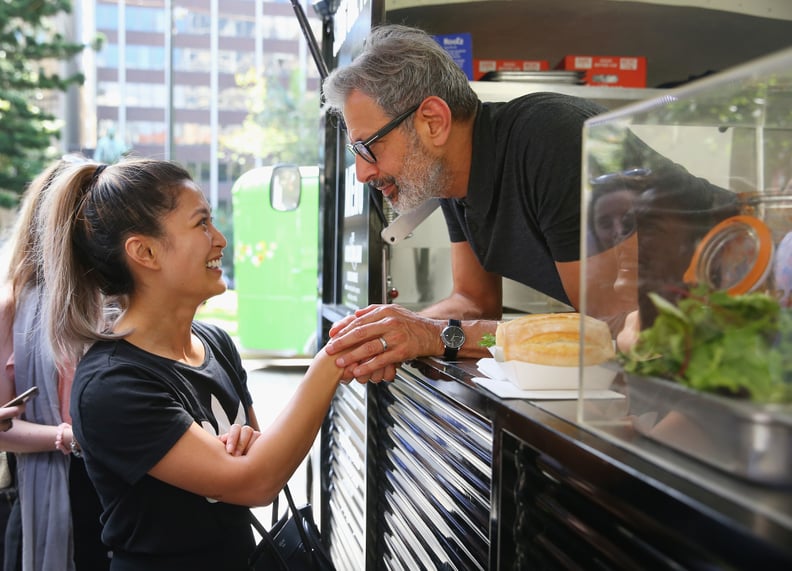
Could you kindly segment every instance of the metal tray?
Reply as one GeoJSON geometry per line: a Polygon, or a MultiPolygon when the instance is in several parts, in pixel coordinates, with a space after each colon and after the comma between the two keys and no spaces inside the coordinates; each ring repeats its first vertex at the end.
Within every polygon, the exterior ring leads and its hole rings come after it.
{"type": "Polygon", "coordinates": [[[585,71],[578,71],[574,70],[570,71],[544,70],[546,71],[491,71],[484,74],[478,81],[524,82],[535,83],[549,83],[562,84],[585,85],[585,71]]]}
{"type": "Polygon", "coordinates": [[[633,418],[635,428],[642,434],[658,442],[687,454],[707,464],[755,483],[784,486],[792,486],[792,405],[760,405],[746,401],[696,391],[678,383],[662,379],[626,374],[629,413],[633,418]]]}

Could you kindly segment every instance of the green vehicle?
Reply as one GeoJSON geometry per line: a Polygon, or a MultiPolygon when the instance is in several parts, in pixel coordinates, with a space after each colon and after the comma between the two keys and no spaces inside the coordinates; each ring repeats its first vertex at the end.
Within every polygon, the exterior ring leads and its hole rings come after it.
{"type": "Polygon", "coordinates": [[[238,308],[238,335],[242,348],[277,357],[313,356],[318,319],[318,277],[319,167],[299,167],[295,165],[279,165],[255,168],[243,174],[232,186],[234,250],[234,276],[238,308]]]}

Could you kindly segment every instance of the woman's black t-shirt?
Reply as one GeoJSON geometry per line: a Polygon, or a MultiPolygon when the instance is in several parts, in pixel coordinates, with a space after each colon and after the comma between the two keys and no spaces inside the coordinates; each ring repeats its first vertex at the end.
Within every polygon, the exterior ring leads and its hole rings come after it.
{"type": "Polygon", "coordinates": [[[148,471],[159,462],[195,421],[213,435],[224,434],[232,423],[249,423],[247,411],[252,402],[240,356],[228,334],[214,326],[195,322],[192,329],[205,345],[206,357],[202,366],[194,367],[149,353],[123,340],[96,342],[80,362],[75,374],[71,404],[75,435],[82,448],[88,472],[102,502],[103,541],[114,551],[112,569],[157,569],[224,570],[247,569],[247,558],[254,546],[248,508],[211,500],[180,489],[149,476],[148,471]]]}

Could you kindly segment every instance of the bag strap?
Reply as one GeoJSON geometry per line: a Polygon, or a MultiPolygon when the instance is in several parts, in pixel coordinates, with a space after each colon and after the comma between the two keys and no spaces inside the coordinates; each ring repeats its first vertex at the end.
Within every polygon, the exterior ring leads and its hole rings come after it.
{"type": "MultiPolygon", "coordinates": [[[[287,484],[282,488],[285,495],[304,548],[311,558],[313,564],[316,569],[321,568],[316,552],[311,544],[305,528],[304,519],[296,505],[287,484]]],[[[283,569],[289,569],[286,563],[282,558],[270,533],[250,510],[250,519],[253,526],[267,544],[269,548],[276,556],[283,569]]],[[[277,496],[273,503],[273,521],[277,522],[277,496]]]]}
{"type": "Polygon", "coordinates": [[[253,513],[252,511],[249,511],[251,523],[261,536],[262,540],[256,548],[251,556],[251,560],[255,557],[257,553],[261,551],[262,543],[266,544],[268,550],[273,556],[277,562],[280,569],[284,571],[288,571],[288,565],[281,555],[274,540],[268,531],[253,513]]]}
{"type": "Polygon", "coordinates": [[[320,570],[320,563],[317,557],[315,550],[310,542],[305,528],[304,519],[302,515],[299,511],[294,501],[289,489],[288,484],[286,484],[283,490],[287,500],[290,509],[291,509],[303,545],[305,549],[309,554],[315,568],[320,570]]]}
{"type": "Polygon", "coordinates": [[[274,527],[277,522],[278,522],[279,518],[279,495],[275,497],[275,498],[271,504],[271,517],[270,528],[274,527]]]}
{"type": "Polygon", "coordinates": [[[264,526],[257,518],[251,510],[250,517],[251,523],[255,529],[262,537],[269,536],[268,530],[264,526]]]}

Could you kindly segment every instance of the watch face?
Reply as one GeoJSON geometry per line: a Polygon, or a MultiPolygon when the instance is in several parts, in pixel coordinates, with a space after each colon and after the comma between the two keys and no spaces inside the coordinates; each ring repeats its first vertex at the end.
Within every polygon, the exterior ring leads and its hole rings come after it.
{"type": "Polygon", "coordinates": [[[455,349],[461,348],[465,341],[465,336],[461,327],[455,326],[448,326],[443,329],[441,337],[446,346],[455,349]]]}

